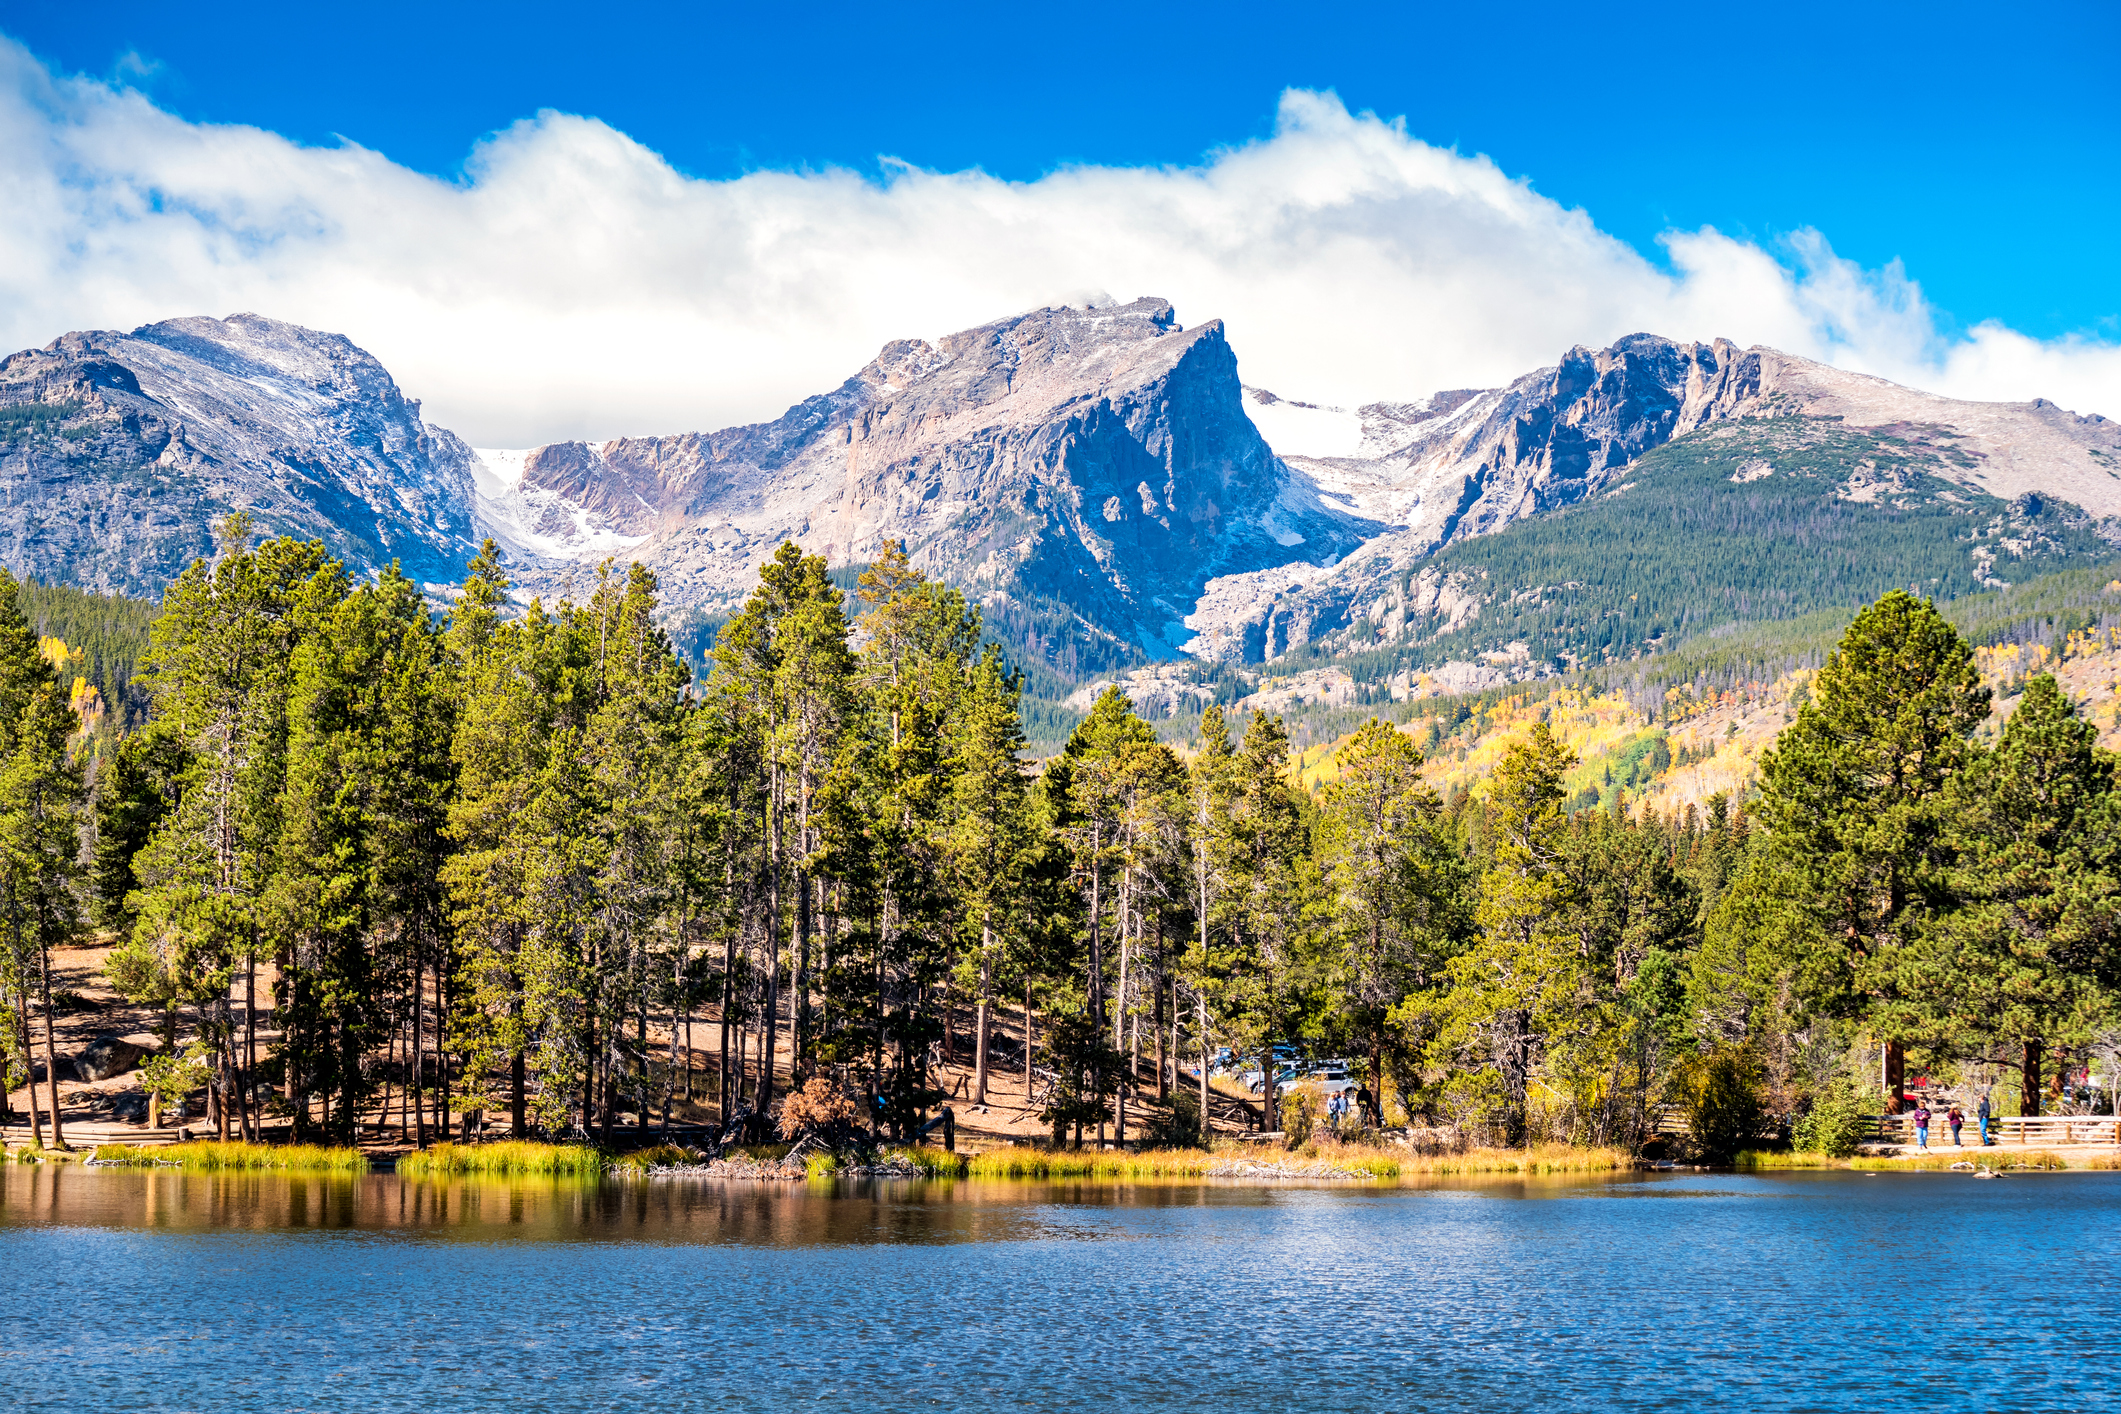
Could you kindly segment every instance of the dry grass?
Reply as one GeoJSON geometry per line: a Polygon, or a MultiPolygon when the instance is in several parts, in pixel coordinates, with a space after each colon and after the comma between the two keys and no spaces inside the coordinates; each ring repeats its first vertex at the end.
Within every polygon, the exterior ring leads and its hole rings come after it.
{"type": "Polygon", "coordinates": [[[968,1176],[992,1178],[1056,1178],[1175,1179],[1211,1177],[1225,1167],[1241,1166],[1248,1175],[1269,1176],[1278,1169],[1294,1177],[1317,1176],[1322,1168],[1374,1179],[1518,1174],[1529,1175],[1618,1171],[1631,1167],[1634,1161],[1624,1150],[1551,1144],[1525,1149],[1476,1149],[1458,1154],[1421,1155],[1400,1148],[1314,1142],[1293,1152],[1238,1145],[1214,1152],[1194,1149],[1128,1153],[1029,1149],[996,1150],[973,1157],[967,1168],[968,1176]]]}
{"type": "Polygon", "coordinates": [[[1198,1178],[1217,1162],[1216,1157],[1202,1150],[1158,1150],[1135,1152],[1083,1150],[1051,1150],[1026,1147],[994,1150],[971,1157],[964,1170],[968,1176],[983,1178],[1198,1178]]]}
{"type": "Polygon", "coordinates": [[[1877,1171],[1913,1171],[1926,1172],[1949,1171],[1954,1163],[1973,1163],[1998,1171],[2014,1169],[2061,1170],[2071,1167],[2061,1156],[2045,1150],[1990,1150],[1928,1152],[1903,1157],[1861,1156],[1845,1161],[1850,1169],[1877,1171]]]}
{"type": "Polygon", "coordinates": [[[397,1165],[398,1174],[408,1177],[446,1177],[471,1174],[494,1175],[585,1175],[602,1173],[607,1165],[603,1153],[587,1145],[558,1145],[521,1141],[505,1141],[479,1145],[437,1144],[427,1150],[406,1155],[397,1165]]]}
{"type": "Polygon", "coordinates": [[[1636,1161],[1626,1150],[1610,1147],[1582,1147],[1552,1142],[1521,1149],[1472,1149],[1460,1154],[1406,1155],[1401,1161],[1403,1174],[1441,1176],[1495,1174],[1535,1175],[1624,1171],[1636,1167],[1636,1161]]]}
{"type": "Polygon", "coordinates": [[[1732,1166],[1741,1170],[1843,1169],[1849,1166],[1850,1160],[1812,1151],[1763,1151],[1748,1150],[1737,1153],[1732,1166]]]}
{"type": "Polygon", "coordinates": [[[275,1171],[367,1173],[370,1161],[358,1148],[311,1145],[269,1145],[238,1142],[203,1141],[161,1146],[100,1145],[93,1158],[98,1165],[177,1167],[197,1171],[275,1171]]]}

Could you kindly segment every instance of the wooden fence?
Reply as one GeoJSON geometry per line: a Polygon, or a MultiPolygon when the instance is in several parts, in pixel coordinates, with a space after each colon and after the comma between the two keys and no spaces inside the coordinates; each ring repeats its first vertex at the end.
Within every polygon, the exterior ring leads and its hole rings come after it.
{"type": "MultiPolygon", "coordinates": [[[[2111,1116],[2015,1116],[1990,1119],[1990,1138],[1997,1144],[2032,1146],[2099,1144],[2121,1145],[2121,1119],[2111,1116]]],[[[1913,1115],[1905,1113],[1893,1116],[1878,1116],[1872,1123],[1872,1136],[1883,1142],[1909,1144],[1916,1142],[1913,1115]]],[[[1951,1145],[1951,1132],[1942,1111],[1933,1111],[1929,1128],[1929,1143],[1932,1148],[1951,1145]]],[[[1979,1122],[1970,1115],[1963,1124],[1962,1143],[1970,1147],[1979,1147],[1979,1122]]]]}

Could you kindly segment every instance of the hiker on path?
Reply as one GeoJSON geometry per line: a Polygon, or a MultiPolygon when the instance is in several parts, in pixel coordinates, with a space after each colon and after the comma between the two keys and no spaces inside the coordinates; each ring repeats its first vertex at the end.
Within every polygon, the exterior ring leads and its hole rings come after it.
{"type": "Polygon", "coordinates": [[[1363,1087],[1356,1092],[1356,1096],[1359,1112],[1365,1119],[1366,1123],[1382,1129],[1382,1115],[1376,1101],[1367,1088],[1363,1087]]]}
{"type": "Polygon", "coordinates": [[[1948,1110],[1946,1117],[1952,1136],[1952,1141],[1955,1147],[1963,1147],[1963,1142],[1961,1138],[1961,1131],[1964,1121],[1964,1117],[1954,1101],[1948,1110]]]}
{"type": "Polygon", "coordinates": [[[1925,1098],[1917,1100],[1913,1116],[1918,1149],[1927,1150],[1927,1136],[1931,1114],[1925,1098]]]}
{"type": "Polygon", "coordinates": [[[1991,1105],[1988,1093],[1984,1091],[1977,1109],[1977,1116],[1982,1147],[1992,1146],[1989,1130],[1991,1117],[1991,1105]]]}

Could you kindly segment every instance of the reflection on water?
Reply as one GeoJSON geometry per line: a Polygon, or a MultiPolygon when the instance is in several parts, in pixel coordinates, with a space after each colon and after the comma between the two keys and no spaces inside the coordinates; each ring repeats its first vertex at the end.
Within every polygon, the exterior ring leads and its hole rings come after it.
{"type": "Polygon", "coordinates": [[[1439,1184],[1431,1188],[984,1182],[749,1184],[692,1181],[414,1180],[0,1166],[0,1373],[13,1408],[477,1410],[735,1409],[1348,1410],[2005,1408],[2094,1410],[2116,1402],[2103,1357],[2121,1239],[2121,1174],[2054,1174],[1983,1183],[1942,1175],[1667,1175],[1439,1184]]]}
{"type": "MultiPolygon", "coordinates": [[[[0,1165],[0,1220],[185,1232],[391,1231],[474,1241],[641,1241],[782,1246],[1014,1241],[1083,1235],[1091,1229],[1062,1215],[1099,1208],[1262,1208],[1303,1185],[1276,1188],[1220,1183],[840,1179],[782,1183],[671,1179],[558,1178],[407,1180],[385,1172],[367,1175],[189,1172],[172,1168],[93,1169],[71,1164],[0,1165]]],[[[1635,1178],[1494,1179],[1447,1185],[1507,1196],[1529,1192],[1556,1194],[1635,1178]]]]}

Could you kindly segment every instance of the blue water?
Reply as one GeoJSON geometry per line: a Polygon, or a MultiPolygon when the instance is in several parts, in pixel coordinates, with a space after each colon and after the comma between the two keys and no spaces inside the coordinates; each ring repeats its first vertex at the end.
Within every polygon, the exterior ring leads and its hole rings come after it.
{"type": "Polygon", "coordinates": [[[910,1184],[775,1187],[667,1181],[567,1186],[421,1185],[386,1176],[330,1181],[16,1167],[0,1169],[0,1387],[14,1409],[325,1410],[997,1409],[1080,1410],[1950,1409],[2075,1410],[2112,1407],[2120,1173],[2030,1175],[1986,1182],[1948,1175],[1670,1175],[1418,1188],[910,1184]]]}

